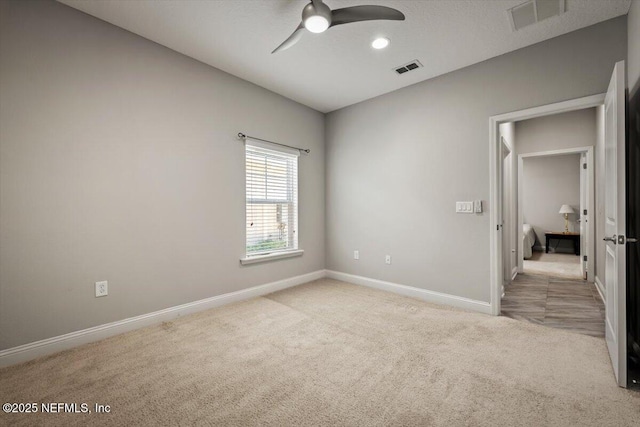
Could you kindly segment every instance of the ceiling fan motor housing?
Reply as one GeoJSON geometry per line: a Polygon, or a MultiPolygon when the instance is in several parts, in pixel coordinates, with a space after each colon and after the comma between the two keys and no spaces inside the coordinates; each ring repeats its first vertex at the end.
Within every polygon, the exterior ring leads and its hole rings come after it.
{"type": "Polygon", "coordinates": [[[309,3],[303,8],[302,15],[302,22],[305,23],[308,18],[315,16],[320,16],[326,19],[330,27],[331,23],[331,10],[326,4],[322,3],[318,3],[317,7],[314,3],[309,3]]]}

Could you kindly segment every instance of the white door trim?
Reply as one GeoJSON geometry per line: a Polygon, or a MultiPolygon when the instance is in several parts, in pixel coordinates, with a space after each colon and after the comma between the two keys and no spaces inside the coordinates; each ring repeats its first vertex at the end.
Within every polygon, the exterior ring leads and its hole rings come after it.
{"type": "Polygon", "coordinates": [[[490,198],[489,202],[490,208],[490,280],[491,314],[496,315],[500,314],[501,287],[503,282],[502,261],[503,254],[499,252],[498,242],[503,238],[501,232],[497,230],[499,215],[502,209],[501,197],[499,197],[498,176],[499,172],[498,167],[502,162],[498,162],[500,140],[499,135],[499,125],[503,123],[522,120],[599,106],[604,103],[605,94],[598,94],[585,97],[531,108],[489,117],[490,133],[490,198]]]}
{"type": "Polygon", "coordinates": [[[523,212],[522,208],[523,204],[523,159],[525,158],[558,156],[570,154],[581,154],[586,153],[587,169],[588,215],[590,220],[587,227],[587,271],[588,269],[587,280],[594,283],[595,255],[595,177],[594,170],[595,166],[593,146],[529,153],[518,155],[518,196],[517,211],[518,235],[517,239],[518,249],[518,258],[517,263],[518,273],[523,273],[523,227],[523,212]]]}
{"type": "Polygon", "coordinates": [[[501,144],[502,155],[501,153],[503,171],[501,185],[501,190],[503,198],[502,203],[503,209],[505,208],[505,201],[508,203],[507,216],[503,210],[501,220],[503,225],[502,229],[503,237],[503,243],[502,247],[503,257],[503,284],[501,294],[504,295],[504,284],[512,281],[513,269],[511,265],[511,241],[514,225],[514,217],[511,207],[514,205],[513,200],[514,190],[512,186],[514,170],[512,161],[515,155],[513,147],[501,136],[501,144]],[[509,168],[505,169],[505,160],[510,159],[507,163],[509,168]],[[506,179],[509,185],[504,185],[506,179]],[[506,172],[508,169],[508,177],[506,172]]]}

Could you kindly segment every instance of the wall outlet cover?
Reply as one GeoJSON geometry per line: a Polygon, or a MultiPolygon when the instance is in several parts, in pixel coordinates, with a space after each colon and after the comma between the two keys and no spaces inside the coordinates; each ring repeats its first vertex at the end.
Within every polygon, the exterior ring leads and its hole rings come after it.
{"type": "Polygon", "coordinates": [[[107,296],[108,294],[108,281],[101,281],[95,283],[95,295],[96,297],[100,297],[107,296]]]}

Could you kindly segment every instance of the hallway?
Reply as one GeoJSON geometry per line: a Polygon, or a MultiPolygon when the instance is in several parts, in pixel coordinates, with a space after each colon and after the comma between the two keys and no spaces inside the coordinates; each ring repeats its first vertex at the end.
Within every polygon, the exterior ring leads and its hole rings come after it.
{"type": "Polygon", "coordinates": [[[604,337],[604,325],[605,307],[595,285],[582,280],[575,280],[558,277],[525,273],[519,274],[513,282],[505,286],[505,294],[502,300],[501,315],[542,325],[597,337],[604,337]]]}

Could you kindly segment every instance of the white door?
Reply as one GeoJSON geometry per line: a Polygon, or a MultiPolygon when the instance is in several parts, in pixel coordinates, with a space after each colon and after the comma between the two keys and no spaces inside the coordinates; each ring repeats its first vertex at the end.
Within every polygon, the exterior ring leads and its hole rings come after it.
{"type": "Polygon", "coordinates": [[[624,60],[615,64],[605,100],[605,233],[606,254],[605,259],[606,295],[605,336],[615,375],[619,386],[626,387],[627,383],[626,324],[626,253],[625,221],[626,217],[625,194],[625,84],[624,60]]]}
{"type": "Polygon", "coordinates": [[[587,277],[587,262],[584,257],[587,253],[587,240],[588,236],[587,229],[587,225],[588,219],[586,214],[588,203],[587,185],[588,181],[587,170],[587,157],[586,153],[582,153],[580,157],[580,210],[578,215],[579,221],[580,244],[581,274],[585,280],[587,277]]]}

